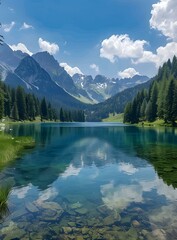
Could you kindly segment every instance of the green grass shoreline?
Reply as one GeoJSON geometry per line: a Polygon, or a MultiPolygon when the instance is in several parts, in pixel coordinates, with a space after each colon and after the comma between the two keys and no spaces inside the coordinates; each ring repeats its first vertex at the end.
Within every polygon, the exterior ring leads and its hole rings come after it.
{"type": "Polygon", "coordinates": [[[35,142],[33,138],[29,137],[13,137],[10,135],[3,133],[5,132],[0,132],[0,170],[1,170],[8,165],[14,160],[20,156],[21,156],[25,149],[30,149],[34,147],[35,146],[35,142]]]}
{"type": "MultiPolygon", "coordinates": [[[[146,121],[140,122],[136,124],[125,123],[125,124],[139,127],[175,127],[170,123],[165,123],[164,120],[160,119],[157,120],[153,122],[148,122],[146,121]]],[[[116,122],[123,123],[123,113],[119,114],[109,114],[109,117],[105,119],[102,119],[102,122],[116,122]]]]}

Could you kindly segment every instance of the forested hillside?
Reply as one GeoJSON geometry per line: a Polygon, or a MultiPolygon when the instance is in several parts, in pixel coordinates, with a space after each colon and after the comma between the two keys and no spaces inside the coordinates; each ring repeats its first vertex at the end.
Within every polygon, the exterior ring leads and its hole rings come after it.
{"type": "Polygon", "coordinates": [[[168,60],[162,67],[160,67],[157,75],[151,85],[148,91],[144,90],[140,91],[133,100],[133,101],[127,104],[124,111],[124,122],[133,123],[137,123],[141,121],[147,121],[152,122],[158,119],[163,119],[165,123],[172,123],[173,126],[177,124],[175,122],[177,119],[177,59],[175,55],[172,61],[168,60]]]}
{"type": "Polygon", "coordinates": [[[100,121],[103,119],[108,117],[109,115],[109,113],[123,113],[125,106],[125,105],[135,97],[137,93],[143,89],[148,89],[153,79],[150,80],[142,84],[140,84],[136,86],[125,90],[117,94],[103,102],[92,106],[91,105],[87,114],[87,121],[100,121]]]}
{"type": "Polygon", "coordinates": [[[85,113],[81,110],[68,110],[61,108],[62,109],[57,109],[52,107],[50,102],[47,102],[45,98],[40,99],[35,96],[35,95],[30,93],[26,93],[22,87],[12,88],[11,88],[1,81],[0,82],[0,118],[1,120],[4,116],[12,120],[13,121],[26,121],[24,120],[34,121],[39,116],[41,121],[46,120],[55,121],[58,119],[61,121],[85,121],[84,114],[85,113]]]}

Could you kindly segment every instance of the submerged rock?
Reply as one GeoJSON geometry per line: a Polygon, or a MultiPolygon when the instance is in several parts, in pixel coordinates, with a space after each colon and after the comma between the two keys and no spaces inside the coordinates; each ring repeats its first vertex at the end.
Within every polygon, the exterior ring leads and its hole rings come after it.
{"type": "Polygon", "coordinates": [[[103,219],[103,224],[107,226],[112,225],[115,223],[115,220],[113,216],[108,216],[103,219]]]}
{"type": "Polygon", "coordinates": [[[76,227],[76,223],[74,222],[68,222],[68,226],[72,227],[76,227]]]}
{"type": "Polygon", "coordinates": [[[140,227],[141,224],[136,220],[134,220],[133,222],[132,220],[132,225],[136,228],[140,227]]]}
{"type": "Polygon", "coordinates": [[[154,240],[157,240],[155,239],[160,240],[166,240],[166,234],[164,230],[162,229],[157,229],[152,231],[152,235],[154,238],[154,240]]]}
{"type": "Polygon", "coordinates": [[[73,232],[72,228],[70,227],[62,227],[62,233],[69,234],[73,232]]]}
{"type": "Polygon", "coordinates": [[[88,210],[85,208],[78,208],[80,209],[75,209],[75,212],[79,214],[84,215],[88,213],[88,210]]]}
{"type": "Polygon", "coordinates": [[[45,221],[56,221],[59,216],[60,218],[60,215],[58,216],[57,212],[50,209],[45,209],[44,211],[43,209],[42,215],[39,216],[39,219],[45,221]]]}
{"type": "Polygon", "coordinates": [[[15,229],[14,231],[9,233],[4,239],[5,240],[20,239],[27,233],[23,230],[21,229],[15,229]]]}
{"type": "Polygon", "coordinates": [[[69,206],[71,209],[77,209],[82,207],[82,204],[78,202],[74,203],[69,206]]]}
{"type": "Polygon", "coordinates": [[[27,204],[25,205],[27,210],[32,213],[35,213],[39,211],[39,210],[33,203],[27,202],[29,203],[25,203],[27,204]]]}

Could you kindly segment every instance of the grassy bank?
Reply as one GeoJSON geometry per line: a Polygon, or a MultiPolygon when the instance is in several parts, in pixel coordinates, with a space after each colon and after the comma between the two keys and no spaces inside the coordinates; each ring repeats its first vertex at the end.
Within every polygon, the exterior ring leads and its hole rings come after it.
{"type": "Polygon", "coordinates": [[[109,114],[109,117],[105,119],[101,120],[104,122],[123,122],[123,113],[119,114],[116,114],[112,115],[114,114],[109,114]]]}
{"type": "Polygon", "coordinates": [[[172,127],[172,124],[170,123],[165,123],[164,120],[160,119],[157,120],[153,122],[148,122],[146,121],[140,122],[137,124],[134,125],[140,126],[143,127],[141,126],[148,127],[161,127],[159,126],[164,127],[172,127]]]}
{"type": "Polygon", "coordinates": [[[34,140],[30,137],[16,137],[14,138],[10,135],[4,134],[2,131],[0,134],[0,170],[4,167],[6,166],[13,161],[13,160],[21,155],[24,149],[26,149],[33,148],[35,144],[34,140]]]}
{"type": "MultiPolygon", "coordinates": [[[[28,120],[20,121],[13,121],[13,120],[9,118],[5,118],[3,123],[8,124],[18,124],[21,123],[19,124],[23,123],[28,124],[33,123],[31,124],[36,123],[41,123],[41,118],[40,117],[36,117],[36,119],[32,121],[28,120]]],[[[43,122],[47,122],[52,123],[50,122],[55,122],[55,121],[45,120],[43,120],[43,122]]],[[[58,123],[60,121],[58,120],[57,120],[58,123]]]]}

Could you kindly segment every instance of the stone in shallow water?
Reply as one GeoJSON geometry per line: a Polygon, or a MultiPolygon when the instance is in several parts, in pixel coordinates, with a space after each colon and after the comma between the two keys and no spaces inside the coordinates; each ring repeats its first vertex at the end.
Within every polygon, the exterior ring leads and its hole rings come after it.
{"type": "Polygon", "coordinates": [[[22,229],[18,228],[15,229],[13,229],[13,231],[8,233],[3,239],[5,240],[20,239],[27,233],[22,229]]]}
{"type": "Polygon", "coordinates": [[[127,216],[121,219],[121,224],[130,224],[131,221],[131,217],[127,216]]]}
{"type": "Polygon", "coordinates": [[[87,222],[87,223],[89,227],[93,227],[97,222],[98,221],[94,218],[90,218],[92,219],[88,219],[87,222]]]}
{"type": "Polygon", "coordinates": [[[59,216],[58,216],[57,212],[50,209],[45,209],[44,211],[43,209],[42,215],[39,216],[39,220],[40,219],[44,221],[56,221],[58,217],[61,217],[59,216]]]}
{"type": "Polygon", "coordinates": [[[136,220],[134,220],[133,222],[132,220],[132,225],[136,228],[140,227],[141,224],[136,220]]]}
{"type": "Polygon", "coordinates": [[[8,233],[13,231],[13,230],[17,228],[17,224],[15,222],[11,221],[10,221],[8,226],[5,226],[5,227],[1,229],[1,233],[4,234],[8,234],[8,233]]]}
{"type": "Polygon", "coordinates": [[[27,213],[26,209],[22,208],[22,209],[16,211],[11,214],[11,219],[15,219],[21,217],[27,213]]]}
{"type": "Polygon", "coordinates": [[[73,232],[72,228],[70,227],[62,227],[62,233],[69,234],[73,232]]]}
{"type": "Polygon", "coordinates": [[[39,207],[46,209],[50,209],[58,211],[63,211],[62,207],[57,203],[55,202],[41,202],[39,205],[39,207]]]}
{"type": "Polygon", "coordinates": [[[32,203],[28,202],[27,204],[26,202],[26,209],[30,212],[35,213],[39,211],[39,209],[32,203]]]}
{"type": "Polygon", "coordinates": [[[84,240],[83,236],[78,236],[77,235],[76,240],[84,240]]]}
{"type": "Polygon", "coordinates": [[[107,217],[103,219],[103,224],[107,226],[112,225],[115,223],[115,220],[113,216],[107,216],[107,217]]]}
{"type": "Polygon", "coordinates": [[[76,227],[76,223],[74,222],[68,222],[68,226],[72,227],[76,227]]]}
{"type": "Polygon", "coordinates": [[[158,239],[159,240],[166,240],[166,234],[164,230],[162,229],[157,229],[152,231],[152,235],[154,238],[154,240],[158,239]]]}
{"type": "Polygon", "coordinates": [[[82,204],[78,202],[74,203],[69,206],[71,209],[77,209],[82,207],[82,204]]]}
{"type": "Polygon", "coordinates": [[[97,208],[98,212],[104,215],[106,215],[110,214],[111,210],[110,210],[106,207],[108,206],[102,205],[98,207],[97,208]]]}
{"type": "Polygon", "coordinates": [[[103,224],[107,226],[112,225],[116,222],[119,222],[121,220],[121,216],[116,212],[112,212],[112,215],[110,215],[104,218],[103,220],[103,224]]]}
{"type": "Polygon", "coordinates": [[[89,233],[89,228],[85,227],[83,227],[82,230],[82,234],[85,235],[89,233]]]}
{"type": "Polygon", "coordinates": [[[88,213],[88,210],[85,208],[78,208],[80,209],[75,209],[75,212],[79,214],[84,215],[88,213]]]}
{"type": "Polygon", "coordinates": [[[138,235],[136,229],[132,227],[132,228],[129,229],[127,233],[127,235],[128,239],[132,239],[136,240],[138,237],[138,235]]]}

